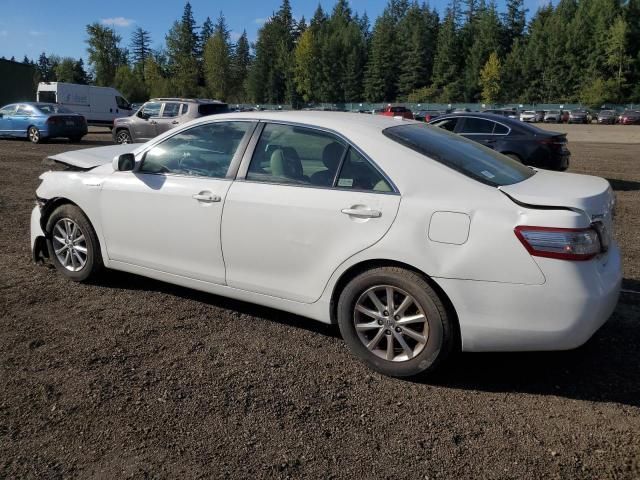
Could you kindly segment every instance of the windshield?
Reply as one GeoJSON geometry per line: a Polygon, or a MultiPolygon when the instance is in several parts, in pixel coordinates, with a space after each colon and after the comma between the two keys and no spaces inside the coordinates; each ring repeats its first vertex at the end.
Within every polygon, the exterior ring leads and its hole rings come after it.
{"type": "Polygon", "coordinates": [[[59,113],[68,114],[75,113],[67,108],[54,104],[36,104],[35,107],[41,112],[45,114],[57,114],[59,113]]]}
{"type": "Polygon", "coordinates": [[[391,127],[384,130],[383,134],[389,138],[461,173],[482,183],[495,187],[518,183],[534,175],[535,171],[509,158],[475,142],[437,127],[421,124],[413,124],[391,127]]]}

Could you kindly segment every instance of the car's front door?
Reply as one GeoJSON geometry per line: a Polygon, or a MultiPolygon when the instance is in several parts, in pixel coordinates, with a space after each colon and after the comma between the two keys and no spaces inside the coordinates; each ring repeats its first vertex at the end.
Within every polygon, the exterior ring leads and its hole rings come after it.
{"type": "Polygon", "coordinates": [[[14,135],[22,136],[26,136],[28,128],[32,125],[33,121],[34,112],[33,108],[29,105],[24,104],[20,104],[11,118],[11,128],[14,135]]]}
{"type": "Polygon", "coordinates": [[[146,142],[157,135],[157,122],[160,117],[162,102],[148,102],[143,105],[132,123],[133,142],[140,143],[146,142]]]}
{"type": "Polygon", "coordinates": [[[160,117],[156,119],[157,124],[156,127],[156,134],[158,135],[176,127],[180,122],[179,120],[181,104],[176,102],[168,102],[164,103],[160,117]]]}
{"type": "Polygon", "coordinates": [[[150,148],[133,172],[115,172],[104,181],[101,194],[100,215],[107,253],[110,260],[213,283],[224,284],[225,272],[220,241],[220,225],[224,202],[231,182],[229,176],[230,166],[239,162],[255,123],[238,121],[211,123],[195,126],[170,137],[150,148]]]}
{"type": "Polygon", "coordinates": [[[374,244],[384,236],[395,219],[401,196],[384,174],[355,148],[331,133],[306,127],[269,123],[261,133],[249,165],[246,160],[227,195],[222,222],[222,242],[227,272],[227,284],[236,288],[300,302],[311,303],[319,298],[333,272],[348,258],[374,244]]]}

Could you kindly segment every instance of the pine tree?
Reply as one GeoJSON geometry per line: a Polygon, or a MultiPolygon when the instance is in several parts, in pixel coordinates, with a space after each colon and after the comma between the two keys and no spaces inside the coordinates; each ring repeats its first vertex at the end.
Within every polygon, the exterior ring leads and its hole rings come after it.
{"type": "Polygon", "coordinates": [[[53,70],[50,61],[45,52],[42,52],[38,60],[37,65],[37,69],[39,73],[41,81],[46,82],[53,81],[53,70]]]}
{"type": "Polygon", "coordinates": [[[526,24],[526,14],[528,10],[524,6],[524,0],[506,0],[506,11],[502,16],[503,29],[504,33],[503,42],[503,50],[507,51],[511,50],[512,46],[516,39],[521,39],[524,35],[526,24]]]}
{"type": "Polygon", "coordinates": [[[460,100],[462,96],[461,61],[460,45],[458,39],[458,31],[456,25],[456,16],[453,9],[449,8],[439,29],[436,53],[434,59],[433,76],[432,84],[434,88],[440,91],[439,99],[444,102],[451,102],[460,100]]]}
{"type": "Polygon", "coordinates": [[[403,11],[406,3],[395,0],[390,0],[382,15],[376,20],[371,39],[371,45],[365,75],[365,97],[370,101],[395,101],[397,94],[397,61],[400,53],[399,48],[397,30],[398,14],[403,11]]]}
{"type": "Polygon", "coordinates": [[[606,43],[607,63],[613,69],[616,88],[616,102],[621,104],[623,96],[623,89],[625,86],[625,79],[631,59],[627,52],[627,43],[628,27],[624,18],[620,16],[616,18],[609,30],[606,43]]]}
{"type": "Polygon", "coordinates": [[[201,29],[200,40],[204,48],[209,38],[213,35],[214,31],[214,25],[210,17],[208,15],[201,29]]]}
{"type": "Polygon", "coordinates": [[[195,96],[198,91],[198,82],[200,78],[200,67],[198,62],[199,54],[199,41],[192,9],[191,5],[188,1],[185,5],[181,20],[174,23],[166,37],[167,57],[172,80],[175,90],[175,94],[182,96],[195,96]]]}
{"type": "Polygon", "coordinates": [[[250,46],[246,31],[245,29],[239,38],[234,50],[233,49],[232,64],[233,90],[237,100],[243,102],[247,100],[247,80],[252,60],[250,46]]]}
{"type": "Polygon", "coordinates": [[[143,80],[144,78],[144,65],[147,58],[151,53],[150,43],[151,45],[151,37],[149,32],[138,26],[132,33],[130,47],[132,55],[131,59],[136,70],[138,70],[141,74],[143,80]]]}
{"type": "Polygon", "coordinates": [[[206,43],[204,54],[204,70],[205,82],[207,89],[212,97],[218,99],[226,101],[230,93],[232,76],[230,34],[224,17],[221,13],[215,25],[213,34],[206,43]]]}

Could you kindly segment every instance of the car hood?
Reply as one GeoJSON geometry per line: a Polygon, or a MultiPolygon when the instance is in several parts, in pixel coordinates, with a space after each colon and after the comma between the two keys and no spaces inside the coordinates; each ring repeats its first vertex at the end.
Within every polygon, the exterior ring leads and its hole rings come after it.
{"type": "Polygon", "coordinates": [[[88,170],[104,164],[111,163],[114,157],[126,153],[133,152],[143,144],[126,144],[122,145],[115,145],[77,150],[65,152],[47,157],[51,161],[83,170],[88,170]]]}
{"type": "Polygon", "coordinates": [[[499,189],[515,201],[527,205],[542,207],[568,208],[588,214],[592,221],[602,218],[610,218],[614,202],[613,192],[608,181],[599,177],[569,173],[538,170],[536,174],[526,180],[512,185],[500,186],[499,189]]]}

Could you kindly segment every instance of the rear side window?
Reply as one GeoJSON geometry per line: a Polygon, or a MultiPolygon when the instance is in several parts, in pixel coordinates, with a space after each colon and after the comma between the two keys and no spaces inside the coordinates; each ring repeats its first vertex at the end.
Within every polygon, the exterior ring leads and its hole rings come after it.
{"type": "Polygon", "coordinates": [[[452,132],[455,130],[458,120],[458,118],[449,118],[445,119],[439,120],[431,124],[433,125],[444,129],[448,131],[452,132]]]}
{"type": "Polygon", "coordinates": [[[483,119],[471,117],[465,117],[463,121],[462,129],[457,133],[468,134],[492,134],[495,123],[491,121],[483,119]]]}
{"type": "Polygon", "coordinates": [[[391,127],[384,130],[383,134],[389,138],[423,155],[482,183],[492,186],[498,186],[516,184],[536,174],[533,170],[509,158],[466,138],[423,124],[413,124],[391,127]]]}
{"type": "Polygon", "coordinates": [[[178,103],[165,103],[165,104],[162,116],[171,118],[179,115],[180,108],[180,104],[178,103]]]}
{"type": "Polygon", "coordinates": [[[33,114],[33,108],[27,105],[19,105],[17,109],[16,114],[18,116],[29,116],[33,114]]]}
{"type": "Polygon", "coordinates": [[[353,148],[350,147],[340,173],[337,184],[337,188],[382,192],[392,192],[391,187],[378,170],[365,158],[353,148]]]}
{"type": "Polygon", "coordinates": [[[499,123],[495,123],[493,134],[501,135],[505,135],[509,133],[509,128],[499,123]]]}
{"type": "Polygon", "coordinates": [[[202,104],[198,106],[198,112],[201,116],[205,116],[214,114],[227,113],[229,109],[227,104],[213,103],[209,104],[202,104]]]}

